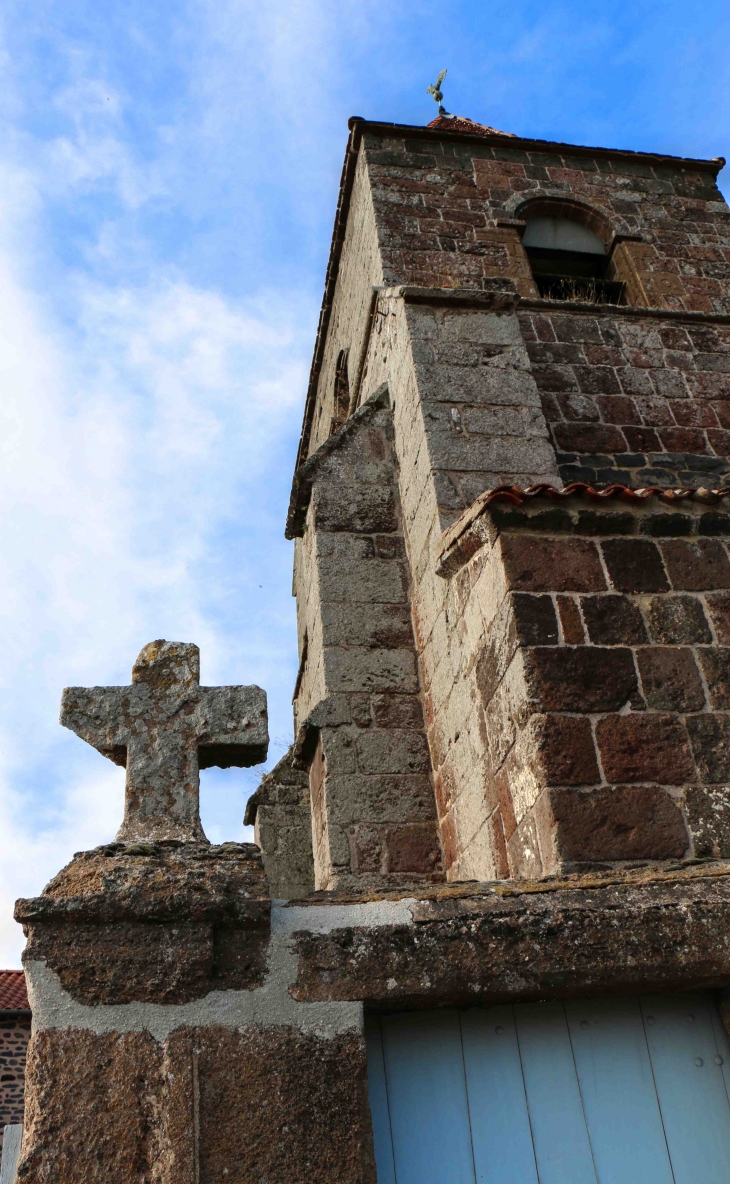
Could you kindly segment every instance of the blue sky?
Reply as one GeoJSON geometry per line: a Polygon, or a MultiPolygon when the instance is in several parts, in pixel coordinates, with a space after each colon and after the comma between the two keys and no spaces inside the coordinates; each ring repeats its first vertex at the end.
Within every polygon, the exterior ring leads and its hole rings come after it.
{"type": "MultiPolygon", "coordinates": [[[[425,124],[436,112],[424,89],[446,65],[446,108],[521,135],[711,157],[728,153],[730,8],[723,2],[514,3],[292,0],[93,1],[6,0],[0,38],[0,491],[4,511],[0,526],[0,965],[17,966],[23,937],[10,918],[14,897],[36,893],[75,851],[111,839],[122,817],[123,773],[56,724],[61,689],[66,684],[126,683],[137,650],[157,636],[199,643],[205,683],[257,682],[269,691],[273,760],[288,745],[296,659],[290,545],[283,538],[283,524],[350,115],[425,124]]],[[[202,813],[210,839],[243,838],[242,813],[259,771],[209,771],[203,776],[202,813]]]]}

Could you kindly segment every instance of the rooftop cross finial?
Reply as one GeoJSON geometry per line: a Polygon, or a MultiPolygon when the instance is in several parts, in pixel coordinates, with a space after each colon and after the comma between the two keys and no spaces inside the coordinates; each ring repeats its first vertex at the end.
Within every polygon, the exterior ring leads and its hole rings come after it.
{"type": "Polygon", "coordinates": [[[268,745],[266,694],[257,686],[200,687],[199,682],[199,650],[196,645],[158,640],[143,647],[132,669],[132,685],[119,687],[66,688],[62,695],[61,722],[114,762],[126,767],[125,819],[117,835],[117,841],[176,839],[191,842],[207,842],[199,819],[199,768],[249,766],[265,761],[268,745]]]}
{"type": "Polygon", "coordinates": [[[443,69],[439,74],[434,85],[430,85],[427,89],[426,93],[432,95],[435,101],[438,105],[438,109],[439,115],[444,116],[450,114],[442,107],[443,95],[441,89],[441,85],[447,73],[447,69],[443,69]]]}

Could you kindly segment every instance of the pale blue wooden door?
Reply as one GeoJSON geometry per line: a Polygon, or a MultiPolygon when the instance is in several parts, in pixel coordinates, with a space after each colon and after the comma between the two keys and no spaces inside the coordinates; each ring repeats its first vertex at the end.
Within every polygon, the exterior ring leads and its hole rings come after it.
{"type": "Polygon", "coordinates": [[[711,997],[702,993],[623,999],[541,1003],[483,1009],[448,1009],[369,1018],[366,1026],[371,1107],[379,1184],[730,1184],[730,1046],[711,997]]]}

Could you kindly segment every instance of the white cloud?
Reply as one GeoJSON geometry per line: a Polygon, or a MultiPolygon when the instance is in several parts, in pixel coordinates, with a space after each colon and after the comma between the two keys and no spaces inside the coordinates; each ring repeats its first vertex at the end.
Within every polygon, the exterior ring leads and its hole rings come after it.
{"type": "MultiPolygon", "coordinates": [[[[106,287],[75,277],[66,309],[76,314],[64,323],[42,297],[23,284],[10,243],[33,253],[32,220],[23,219],[18,242],[8,209],[0,233],[0,480],[0,630],[4,639],[0,686],[3,735],[0,792],[0,964],[16,962],[22,939],[9,917],[15,895],[37,891],[75,850],[111,838],[120,820],[122,774],[56,725],[61,686],[128,680],[131,663],[141,645],[155,636],[178,637],[200,643],[208,682],[250,677],[240,662],[283,682],[294,659],[286,580],[275,589],[268,605],[277,635],[263,639],[247,612],[245,546],[264,551],[272,528],[270,503],[258,492],[282,479],[272,468],[284,429],[299,416],[311,333],[300,328],[305,310],[272,294],[237,303],[171,275],[138,287],[106,287]],[[228,580],[235,584],[236,616],[220,604],[228,580]],[[230,547],[223,581],[215,581],[225,540],[230,547]]],[[[232,818],[216,814],[212,833],[219,835],[232,818]]],[[[232,806],[240,825],[240,789],[232,806]]]]}

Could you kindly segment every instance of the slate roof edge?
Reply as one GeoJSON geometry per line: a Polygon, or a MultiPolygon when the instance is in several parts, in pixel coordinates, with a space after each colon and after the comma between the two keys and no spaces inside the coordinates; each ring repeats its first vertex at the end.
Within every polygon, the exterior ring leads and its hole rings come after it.
{"type": "Polygon", "coordinates": [[[437,560],[437,574],[444,576],[453,575],[472,555],[460,553],[460,542],[491,504],[497,501],[505,501],[516,507],[537,499],[560,500],[584,497],[595,503],[619,499],[637,505],[655,499],[674,506],[687,500],[713,505],[730,496],[730,486],[713,489],[700,488],[696,489],[684,488],[671,489],[655,486],[633,489],[621,484],[615,484],[599,489],[583,482],[574,482],[560,489],[548,483],[540,483],[524,488],[512,485],[503,485],[484,491],[442,535],[437,560]]]}
{"type": "Polygon", "coordinates": [[[635,150],[583,145],[574,145],[558,141],[552,141],[500,132],[471,132],[418,125],[404,125],[392,122],[371,121],[358,117],[351,117],[347,124],[352,132],[371,132],[391,135],[395,132],[403,132],[410,137],[432,139],[464,140],[535,151],[552,150],[573,155],[609,157],[703,168],[717,175],[726,163],[725,157],[709,158],[691,158],[662,153],[644,152],[635,150]]]}

